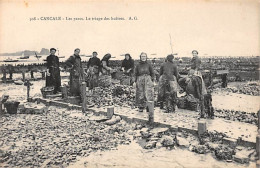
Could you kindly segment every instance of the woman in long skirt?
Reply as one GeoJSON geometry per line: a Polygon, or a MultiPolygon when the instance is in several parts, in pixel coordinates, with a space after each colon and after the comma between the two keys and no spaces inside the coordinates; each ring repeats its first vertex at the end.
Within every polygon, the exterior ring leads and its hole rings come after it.
{"type": "Polygon", "coordinates": [[[154,71],[151,65],[147,61],[147,54],[143,52],[142,52],[140,56],[140,61],[138,65],[136,66],[135,71],[136,92],[136,104],[139,108],[139,110],[141,113],[146,105],[146,102],[151,101],[153,102],[154,100],[154,82],[153,84],[154,78],[154,71]]]}

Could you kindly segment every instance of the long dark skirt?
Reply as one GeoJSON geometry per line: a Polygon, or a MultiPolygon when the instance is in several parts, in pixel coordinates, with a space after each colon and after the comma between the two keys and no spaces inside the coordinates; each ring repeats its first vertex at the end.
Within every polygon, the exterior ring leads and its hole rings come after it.
{"type": "Polygon", "coordinates": [[[50,69],[50,76],[46,76],[46,87],[54,87],[54,93],[57,93],[57,91],[60,91],[61,81],[60,72],[59,68],[55,69],[50,69]]]}

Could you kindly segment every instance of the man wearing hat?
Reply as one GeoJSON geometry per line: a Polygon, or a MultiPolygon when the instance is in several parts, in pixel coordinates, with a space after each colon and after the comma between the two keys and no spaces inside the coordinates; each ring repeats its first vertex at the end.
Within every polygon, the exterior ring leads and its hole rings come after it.
{"type": "Polygon", "coordinates": [[[90,89],[94,89],[93,88],[98,86],[98,82],[99,74],[101,70],[101,62],[99,58],[96,56],[98,55],[97,52],[93,52],[92,55],[92,56],[89,60],[87,64],[88,71],[87,72],[89,87],[90,89]]]}
{"type": "Polygon", "coordinates": [[[47,58],[47,70],[46,83],[46,87],[54,87],[54,94],[56,94],[59,90],[60,92],[61,80],[60,75],[59,62],[59,58],[55,55],[56,51],[55,47],[50,49],[50,54],[47,58]]]}
{"type": "Polygon", "coordinates": [[[179,75],[178,71],[177,66],[173,61],[174,57],[173,55],[168,55],[166,59],[166,62],[161,66],[160,71],[159,88],[158,97],[158,101],[160,104],[160,108],[163,109],[163,103],[166,102],[166,112],[174,112],[175,110],[177,95],[177,90],[178,84],[177,82],[179,75]]]}

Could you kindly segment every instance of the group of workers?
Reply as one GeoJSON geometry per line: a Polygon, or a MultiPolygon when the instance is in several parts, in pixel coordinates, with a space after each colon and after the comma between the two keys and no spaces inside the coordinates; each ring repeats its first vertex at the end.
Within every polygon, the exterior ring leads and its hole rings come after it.
{"type": "MultiPolygon", "coordinates": [[[[198,56],[198,51],[194,50],[192,52],[193,57],[191,61],[191,67],[188,76],[183,78],[180,77],[177,66],[174,61],[174,55],[168,55],[165,62],[161,65],[159,75],[160,73],[159,84],[158,98],[157,102],[162,110],[166,103],[166,112],[174,112],[175,110],[177,96],[177,92],[183,87],[187,86],[191,80],[192,76],[196,76],[202,80],[197,84],[200,89],[200,93],[197,97],[198,99],[203,100],[203,95],[207,93],[201,74],[199,70],[201,62],[198,56]]],[[[90,90],[98,86],[98,80],[101,75],[109,75],[116,71],[110,67],[109,62],[111,55],[107,54],[100,60],[97,56],[97,52],[93,52],[92,55],[87,64],[87,68],[85,71],[82,66],[80,54],[80,49],[74,49],[74,54],[67,59],[65,63],[65,69],[70,70],[70,83],[69,81],[71,95],[76,96],[80,96],[80,86],[81,82],[86,81],[90,90]]],[[[154,96],[155,74],[154,68],[151,63],[147,60],[148,58],[147,53],[142,52],[140,55],[140,62],[135,66],[132,58],[130,54],[125,54],[125,59],[122,61],[121,70],[126,75],[132,78],[132,84],[136,89],[136,93],[135,100],[140,112],[142,112],[145,108],[149,110],[146,104],[150,101],[154,102],[154,96]]],[[[59,58],[55,55],[56,49],[52,48],[50,50],[50,54],[47,58],[47,69],[46,86],[54,86],[54,94],[60,91],[61,80],[60,79],[59,58]]],[[[204,116],[203,110],[200,117],[204,116]]]]}

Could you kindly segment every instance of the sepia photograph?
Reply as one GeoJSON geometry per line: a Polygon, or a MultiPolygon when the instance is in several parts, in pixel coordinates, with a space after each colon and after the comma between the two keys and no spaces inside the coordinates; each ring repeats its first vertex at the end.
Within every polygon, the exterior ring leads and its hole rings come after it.
{"type": "Polygon", "coordinates": [[[259,79],[260,47],[260,0],[117,0],[0,0],[0,168],[150,168],[260,168],[260,83],[259,79]]]}

